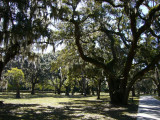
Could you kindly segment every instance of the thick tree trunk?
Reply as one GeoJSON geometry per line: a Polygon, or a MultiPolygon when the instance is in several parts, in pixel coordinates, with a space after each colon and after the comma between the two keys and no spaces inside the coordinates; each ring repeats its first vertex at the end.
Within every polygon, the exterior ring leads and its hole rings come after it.
{"type": "Polygon", "coordinates": [[[110,97],[111,101],[112,104],[116,104],[127,105],[128,103],[128,99],[129,95],[128,92],[124,93],[116,92],[112,93],[110,93],[110,97]]]}
{"type": "Polygon", "coordinates": [[[128,104],[129,90],[127,90],[127,89],[123,87],[122,88],[118,87],[120,86],[120,80],[118,79],[119,80],[113,79],[109,79],[108,83],[109,87],[109,92],[112,105],[113,104],[119,104],[124,105],[128,104]]]}

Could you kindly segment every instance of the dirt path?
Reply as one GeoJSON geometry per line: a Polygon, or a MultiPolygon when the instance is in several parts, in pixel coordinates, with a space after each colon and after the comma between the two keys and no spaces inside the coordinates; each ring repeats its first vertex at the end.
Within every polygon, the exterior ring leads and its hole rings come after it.
{"type": "Polygon", "coordinates": [[[160,101],[157,100],[151,96],[141,96],[140,98],[138,111],[137,120],[160,120],[160,101]]]}

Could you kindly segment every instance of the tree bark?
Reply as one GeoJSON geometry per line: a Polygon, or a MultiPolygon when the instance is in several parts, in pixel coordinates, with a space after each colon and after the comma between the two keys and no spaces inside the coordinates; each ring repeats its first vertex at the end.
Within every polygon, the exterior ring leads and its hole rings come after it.
{"type": "Polygon", "coordinates": [[[131,91],[129,89],[125,88],[125,91],[121,89],[124,89],[120,87],[121,79],[110,78],[108,81],[109,88],[109,92],[112,105],[113,104],[119,104],[117,105],[121,104],[125,105],[128,104],[129,91],[131,91]]]}
{"type": "Polygon", "coordinates": [[[97,89],[97,99],[100,99],[101,85],[101,79],[99,79],[97,89]]]}
{"type": "Polygon", "coordinates": [[[111,92],[110,91],[110,95],[111,103],[114,104],[119,104],[117,105],[121,104],[126,105],[128,104],[128,100],[129,94],[127,91],[123,93],[122,93],[118,91],[113,92],[115,93],[111,92]]]}

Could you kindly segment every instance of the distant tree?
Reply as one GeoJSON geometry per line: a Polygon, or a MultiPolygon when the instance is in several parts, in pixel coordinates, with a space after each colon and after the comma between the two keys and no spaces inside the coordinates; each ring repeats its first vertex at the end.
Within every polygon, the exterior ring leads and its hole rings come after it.
{"type": "Polygon", "coordinates": [[[24,74],[22,70],[17,68],[12,68],[10,71],[9,69],[5,75],[8,80],[10,80],[13,86],[16,87],[16,98],[20,98],[20,89],[22,82],[23,80],[24,82],[24,74]]]}
{"type": "Polygon", "coordinates": [[[153,80],[150,78],[145,78],[139,81],[137,81],[136,85],[135,83],[135,88],[138,92],[139,95],[142,91],[143,94],[152,94],[153,91],[156,87],[153,80]]]}
{"type": "Polygon", "coordinates": [[[154,73],[155,71],[155,77],[153,78],[155,83],[157,87],[158,96],[160,97],[160,71],[159,70],[160,66],[159,63],[157,68],[156,66],[154,73]]]}
{"type": "Polygon", "coordinates": [[[51,71],[54,72],[54,83],[56,90],[58,93],[59,94],[61,94],[61,90],[63,85],[64,85],[64,81],[66,80],[67,72],[67,66],[64,62],[64,58],[63,60],[62,56],[59,55],[56,61],[52,61],[52,64],[51,71]]]}

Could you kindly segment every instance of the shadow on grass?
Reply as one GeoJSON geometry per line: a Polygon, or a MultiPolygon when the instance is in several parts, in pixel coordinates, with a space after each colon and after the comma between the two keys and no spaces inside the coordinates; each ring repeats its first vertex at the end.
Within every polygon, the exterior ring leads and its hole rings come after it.
{"type": "MultiPolygon", "coordinates": [[[[98,120],[96,119],[103,120],[110,120],[114,119],[123,120],[136,120],[136,116],[135,114],[137,113],[138,105],[136,104],[130,104],[126,106],[118,106],[110,104],[109,99],[110,98],[106,99],[108,97],[104,96],[103,95],[101,100],[99,100],[91,99],[91,100],[79,95],[74,95],[76,96],[68,96],[68,98],[77,98],[72,101],[68,102],[59,102],[63,107],[43,106],[39,104],[5,104],[1,107],[0,108],[0,120],[70,120],[83,119],[98,120]]],[[[59,98],[64,98],[67,96],[62,96],[46,94],[42,95],[42,96],[38,94],[32,97],[26,96],[28,98],[50,97],[59,98]]],[[[129,103],[133,103],[130,100],[129,103]]]]}
{"type": "MultiPolygon", "coordinates": [[[[79,111],[89,114],[94,114],[101,115],[100,117],[104,116],[102,117],[105,119],[110,119],[127,120],[136,120],[136,116],[138,107],[139,106],[135,104],[131,104],[124,106],[118,106],[110,104],[109,101],[105,100],[93,101],[95,100],[75,100],[74,102],[70,103],[60,103],[63,104],[67,104],[65,105],[71,108],[69,109],[75,111],[79,111]]],[[[93,119],[98,119],[96,118],[92,117],[90,118],[93,119]]],[[[99,119],[101,119],[102,118],[98,118],[99,119]]]]}
{"type": "MultiPolygon", "coordinates": [[[[58,98],[83,98],[85,97],[82,95],[68,95],[70,96],[63,95],[59,95],[52,93],[37,93],[34,95],[29,94],[31,93],[21,93],[20,95],[22,99],[26,99],[39,98],[45,98],[49,97],[58,98]]],[[[16,93],[14,92],[4,92],[0,94],[0,98],[3,99],[12,99],[13,98],[14,99],[16,95],[16,93]]],[[[86,96],[85,95],[86,99],[88,97],[93,97],[90,95],[86,96]]]]}
{"type": "MultiPolygon", "coordinates": [[[[69,112],[65,111],[65,107],[63,108],[46,107],[42,107],[37,104],[16,104],[18,105],[12,104],[4,104],[0,109],[0,120],[61,120],[66,119],[68,120],[72,118],[69,115],[68,117],[68,113],[69,112]]],[[[74,117],[75,119],[77,118],[75,117],[74,117]]]]}

